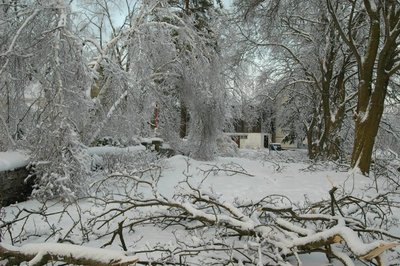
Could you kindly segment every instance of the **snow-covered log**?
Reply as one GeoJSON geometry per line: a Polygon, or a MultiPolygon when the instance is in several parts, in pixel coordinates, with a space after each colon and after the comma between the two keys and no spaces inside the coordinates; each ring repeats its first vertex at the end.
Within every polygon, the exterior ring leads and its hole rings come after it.
{"type": "Polygon", "coordinates": [[[51,243],[28,244],[18,247],[13,246],[2,243],[0,246],[0,258],[9,260],[7,265],[19,265],[21,262],[28,261],[30,266],[39,265],[43,265],[50,261],[62,261],[70,264],[79,265],[108,266],[123,266],[134,265],[139,259],[135,256],[126,256],[123,252],[108,250],[97,248],[85,247],[71,244],[51,243]]]}

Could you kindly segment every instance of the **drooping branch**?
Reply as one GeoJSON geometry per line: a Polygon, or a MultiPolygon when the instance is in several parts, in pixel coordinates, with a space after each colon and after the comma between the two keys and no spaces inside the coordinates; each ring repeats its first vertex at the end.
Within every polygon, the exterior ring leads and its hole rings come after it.
{"type": "Polygon", "coordinates": [[[0,58],[3,57],[7,57],[6,62],[5,62],[0,70],[0,75],[2,74],[8,65],[10,61],[8,56],[12,53],[15,47],[17,41],[23,31],[28,24],[38,15],[40,10],[39,9],[35,9],[32,13],[24,22],[18,30],[14,36],[9,47],[7,51],[1,54],[0,53],[0,58]]]}
{"type": "Polygon", "coordinates": [[[114,113],[118,108],[127,96],[128,95],[128,91],[124,91],[120,96],[114,103],[109,110],[106,116],[103,121],[102,120],[98,126],[97,125],[97,130],[93,133],[90,139],[89,143],[91,143],[97,138],[105,124],[111,119],[114,113]]]}

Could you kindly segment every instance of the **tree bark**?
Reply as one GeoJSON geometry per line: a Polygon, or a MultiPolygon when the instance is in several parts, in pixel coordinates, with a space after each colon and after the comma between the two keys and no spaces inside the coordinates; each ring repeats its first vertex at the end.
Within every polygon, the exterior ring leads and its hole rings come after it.
{"type": "Polygon", "coordinates": [[[367,7],[371,21],[369,40],[364,58],[359,68],[359,73],[360,81],[358,89],[358,99],[357,112],[355,118],[355,136],[351,164],[352,168],[359,168],[362,173],[368,175],[370,170],[372,154],[376,136],[378,132],[379,126],[384,109],[385,99],[389,82],[391,76],[390,71],[394,66],[399,52],[396,45],[400,32],[400,15],[389,18],[388,23],[385,22],[385,26],[389,28],[383,32],[380,28],[384,22],[380,21],[378,12],[367,7]],[[385,39],[384,45],[380,48],[381,37],[385,39]],[[393,25],[397,25],[394,30],[390,28],[393,25]],[[381,36],[382,31],[386,36],[381,36]]]}
{"type": "MultiPolygon", "coordinates": [[[[370,20],[368,41],[362,56],[356,53],[355,54],[358,59],[359,78],[357,111],[355,115],[355,137],[352,155],[351,166],[354,168],[359,168],[362,173],[368,175],[370,170],[371,165],[373,148],[375,143],[375,138],[378,132],[379,126],[384,109],[385,99],[390,78],[399,66],[395,66],[398,60],[400,53],[398,49],[398,38],[400,34],[400,10],[396,1],[388,1],[382,2],[377,6],[372,6],[369,1],[364,0],[364,6],[370,20]]],[[[357,52],[354,44],[352,49],[357,52]]]]}
{"type": "MultiPolygon", "coordinates": [[[[378,77],[376,85],[370,97],[365,99],[364,102],[359,102],[359,105],[364,107],[360,109],[365,111],[357,114],[355,125],[355,136],[352,156],[351,165],[353,168],[358,167],[362,174],[369,174],[372,158],[372,154],[376,136],[378,132],[381,119],[384,109],[384,103],[386,95],[389,78],[388,76],[381,73],[380,77],[378,77]]],[[[363,83],[359,86],[365,86],[363,83]]]]}
{"type": "Polygon", "coordinates": [[[183,138],[187,136],[187,118],[188,114],[187,113],[187,109],[184,103],[182,102],[181,101],[180,116],[180,138],[183,138]]]}

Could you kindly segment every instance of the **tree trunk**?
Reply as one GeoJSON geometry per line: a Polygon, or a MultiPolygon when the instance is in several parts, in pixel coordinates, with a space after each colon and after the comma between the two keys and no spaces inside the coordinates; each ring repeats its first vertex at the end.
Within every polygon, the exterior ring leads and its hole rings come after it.
{"type": "MultiPolygon", "coordinates": [[[[360,83],[358,89],[358,98],[357,111],[355,125],[355,137],[352,156],[351,166],[354,168],[358,167],[362,173],[368,175],[370,170],[372,153],[379,126],[384,109],[385,99],[391,74],[388,70],[392,69],[396,61],[396,57],[399,53],[397,49],[396,40],[400,33],[400,26],[397,30],[389,31],[385,31],[386,33],[390,32],[394,33],[392,37],[389,35],[385,36],[385,43],[379,51],[380,29],[379,22],[372,23],[369,43],[366,55],[359,68],[360,83]]],[[[400,21],[400,15],[394,23],[394,25],[399,25],[400,21]]]]}
{"type": "Polygon", "coordinates": [[[310,125],[306,125],[305,128],[307,140],[308,153],[308,157],[311,159],[315,159],[316,157],[316,149],[314,141],[314,130],[316,126],[316,122],[317,116],[315,111],[312,119],[310,125]]]}
{"type": "Polygon", "coordinates": [[[180,138],[183,138],[187,136],[187,109],[184,103],[182,102],[181,101],[181,105],[180,114],[181,114],[180,119],[180,138]]]}
{"type": "MultiPolygon", "coordinates": [[[[381,73],[377,78],[374,90],[372,88],[368,88],[369,91],[373,91],[370,97],[367,97],[358,102],[359,108],[355,123],[355,136],[351,162],[351,166],[354,168],[358,167],[362,173],[367,175],[369,174],[372,158],[372,154],[376,136],[378,132],[379,126],[384,109],[384,104],[389,78],[388,76],[381,73]]],[[[360,86],[360,90],[367,89],[361,87],[369,85],[364,82],[360,86]]]]}
{"type": "MultiPolygon", "coordinates": [[[[355,138],[353,148],[351,164],[351,168],[359,168],[362,174],[368,175],[369,173],[373,148],[381,117],[383,110],[383,104],[386,87],[379,86],[377,82],[373,91],[373,79],[375,64],[379,54],[379,43],[381,30],[380,25],[379,15],[376,10],[372,9],[369,2],[365,0],[364,4],[370,18],[369,37],[366,47],[363,59],[356,53],[358,57],[358,65],[359,77],[357,110],[355,117],[355,138]],[[381,105],[377,103],[382,102],[381,105]]],[[[377,67],[377,79],[382,77],[378,74],[382,71],[377,67]]]]}
{"type": "Polygon", "coordinates": [[[271,129],[270,127],[271,133],[271,141],[272,143],[276,143],[276,118],[274,117],[272,117],[271,122],[271,129]]]}
{"type": "Polygon", "coordinates": [[[355,138],[354,143],[352,156],[351,167],[358,167],[363,174],[368,174],[370,169],[372,152],[375,140],[377,130],[375,130],[376,126],[371,120],[367,122],[356,122],[355,138]],[[371,125],[373,125],[374,129],[371,129],[371,125]]]}

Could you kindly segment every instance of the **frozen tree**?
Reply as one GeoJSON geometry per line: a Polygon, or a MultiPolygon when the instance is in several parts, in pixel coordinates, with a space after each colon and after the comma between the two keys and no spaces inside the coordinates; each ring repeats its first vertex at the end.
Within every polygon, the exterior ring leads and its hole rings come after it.
{"type": "Polygon", "coordinates": [[[130,72],[131,66],[131,54],[137,53],[128,42],[137,30],[137,26],[143,22],[144,9],[136,8],[136,1],[117,1],[113,2],[97,0],[98,1],[82,1],[78,2],[80,17],[78,25],[81,32],[81,37],[85,45],[85,55],[90,58],[90,65],[92,73],[92,85],[89,91],[94,107],[90,110],[91,122],[86,129],[92,133],[85,141],[91,145],[97,138],[108,136],[120,139],[124,139],[126,144],[134,135],[148,135],[150,131],[149,123],[153,109],[151,105],[153,101],[148,98],[149,94],[145,93],[140,87],[136,87],[135,81],[130,72]]]}
{"type": "Polygon", "coordinates": [[[238,24],[249,49],[260,55],[258,60],[267,61],[260,72],[260,90],[259,95],[267,95],[277,106],[276,118],[280,127],[287,128],[297,136],[306,134],[310,158],[325,158],[336,159],[343,155],[343,139],[342,128],[351,105],[351,101],[355,95],[353,91],[354,61],[350,49],[344,45],[324,3],[319,1],[277,1],[273,2],[265,1],[241,1],[236,3],[238,15],[238,24]]]}
{"type": "MultiPolygon", "coordinates": [[[[155,110],[158,112],[159,134],[178,149],[191,154],[198,159],[208,159],[214,157],[215,140],[224,123],[223,112],[224,104],[224,82],[218,46],[219,32],[210,25],[218,23],[213,5],[207,1],[199,2],[178,3],[165,1],[150,1],[136,2],[134,7],[126,2],[129,12],[122,26],[115,27],[109,5],[104,1],[94,1],[91,6],[99,8],[104,16],[104,20],[91,19],[98,34],[106,28],[110,28],[111,38],[87,39],[88,45],[96,49],[100,56],[95,53],[92,67],[95,77],[92,91],[95,107],[92,112],[94,134],[88,139],[90,144],[100,135],[149,135],[155,110]],[[189,140],[186,144],[180,140],[187,132],[189,140]]],[[[97,12],[93,12],[93,18],[98,17],[97,12]]]]}
{"type": "Polygon", "coordinates": [[[207,25],[206,19],[213,19],[213,10],[209,5],[191,6],[183,11],[177,6],[165,1],[150,1],[143,4],[143,8],[147,8],[146,17],[141,24],[137,24],[138,30],[130,38],[130,49],[137,52],[132,54],[131,59],[132,67],[130,72],[134,80],[136,89],[140,88],[153,96],[159,108],[160,132],[163,136],[177,146],[189,153],[195,158],[204,160],[213,158],[216,138],[224,122],[223,112],[224,88],[224,81],[221,75],[218,48],[218,33],[207,25]],[[181,114],[182,108],[187,108],[189,119],[188,145],[183,146],[179,141],[181,114]],[[197,9],[201,10],[201,15],[197,9]]]}
{"type": "Polygon", "coordinates": [[[45,2],[35,1],[23,3],[19,1],[10,1],[1,6],[5,15],[3,23],[10,26],[4,29],[6,38],[2,38],[0,59],[1,65],[0,80],[4,85],[1,90],[2,99],[7,99],[5,108],[1,108],[1,120],[5,125],[4,130],[17,147],[22,147],[29,150],[32,161],[38,166],[37,179],[37,184],[42,187],[46,187],[46,193],[56,196],[62,195],[66,197],[75,192],[76,184],[86,178],[81,169],[85,168],[85,160],[77,159],[71,164],[71,157],[85,157],[80,148],[80,139],[84,132],[85,125],[88,112],[88,103],[85,97],[85,91],[89,85],[80,42],[72,30],[71,12],[69,4],[61,0],[45,2]]]}
{"type": "Polygon", "coordinates": [[[24,8],[18,4],[18,1],[5,1],[0,7],[0,34],[2,37],[0,43],[0,99],[1,103],[0,112],[0,121],[1,125],[0,134],[0,149],[5,150],[9,148],[15,148],[16,144],[16,140],[22,138],[22,132],[26,130],[22,126],[29,110],[25,103],[25,93],[24,89],[29,83],[29,78],[32,76],[31,71],[31,66],[25,62],[32,62],[30,53],[32,50],[27,44],[34,40],[27,34],[33,28],[32,21],[38,17],[39,11],[32,8],[24,8]]]}
{"type": "Polygon", "coordinates": [[[342,141],[340,136],[343,120],[354,105],[350,102],[357,101],[353,117],[355,122],[354,141],[351,164],[367,175],[371,162],[371,156],[384,108],[389,85],[398,75],[399,41],[399,1],[393,1],[327,1],[318,1],[241,1],[236,4],[243,15],[251,23],[243,27],[243,34],[254,47],[267,47],[274,50],[274,55],[284,62],[275,65],[278,71],[286,81],[282,86],[295,88],[293,92],[301,91],[301,94],[311,96],[309,106],[313,106],[304,122],[311,158],[321,154],[333,158],[337,157],[337,148],[342,141]]]}
{"type": "Polygon", "coordinates": [[[224,123],[224,105],[225,85],[222,70],[219,48],[219,33],[216,26],[220,21],[216,18],[217,14],[212,2],[208,1],[191,2],[187,1],[185,4],[185,11],[182,15],[182,20],[179,24],[183,23],[187,24],[179,34],[178,38],[177,49],[180,66],[179,75],[182,77],[179,85],[179,92],[181,100],[181,110],[187,107],[190,119],[188,131],[189,151],[194,158],[206,160],[213,158],[215,150],[215,141],[224,123]]]}
{"type": "Polygon", "coordinates": [[[35,129],[44,122],[51,121],[60,116],[67,117],[73,120],[78,131],[82,130],[84,119],[76,120],[78,113],[86,113],[85,104],[72,106],[71,102],[85,102],[83,93],[87,86],[86,70],[82,56],[79,42],[71,30],[71,20],[69,6],[62,1],[52,1],[45,4],[34,2],[21,5],[16,1],[11,1],[3,6],[9,13],[7,22],[13,25],[7,30],[8,38],[3,39],[2,47],[4,51],[1,55],[2,63],[2,81],[5,85],[5,99],[13,100],[17,104],[10,103],[5,105],[10,114],[5,117],[8,122],[11,118],[19,122],[15,126],[9,126],[9,132],[13,135],[24,135],[27,139],[30,135],[22,133],[35,129]],[[24,108],[22,114],[9,109],[19,105],[24,108]],[[25,128],[20,127],[26,122],[25,128]],[[20,93],[19,97],[12,96],[20,93]],[[14,95],[7,95],[8,91],[14,95]]]}

